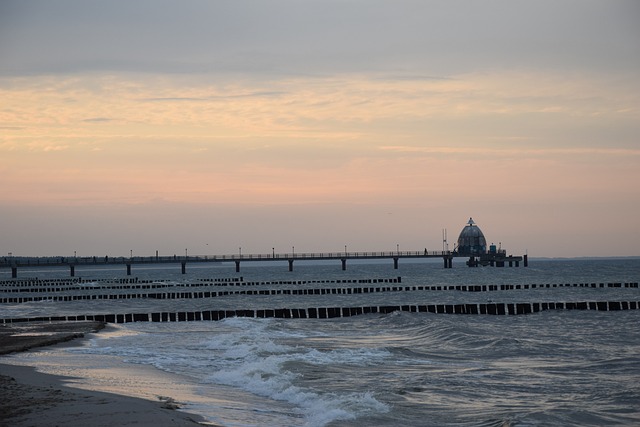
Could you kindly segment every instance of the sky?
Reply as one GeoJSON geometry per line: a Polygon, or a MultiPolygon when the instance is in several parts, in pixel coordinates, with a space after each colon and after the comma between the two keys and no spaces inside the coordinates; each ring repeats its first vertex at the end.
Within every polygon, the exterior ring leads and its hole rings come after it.
{"type": "Polygon", "coordinates": [[[499,244],[511,254],[539,257],[640,256],[640,2],[633,0],[419,0],[188,0],[182,1],[0,0],[0,255],[66,256],[184,254],[196,255],[340,251],[441,250],[444,229],[451,249],[470,216],[482,229],[489,243],[499,244]]]}

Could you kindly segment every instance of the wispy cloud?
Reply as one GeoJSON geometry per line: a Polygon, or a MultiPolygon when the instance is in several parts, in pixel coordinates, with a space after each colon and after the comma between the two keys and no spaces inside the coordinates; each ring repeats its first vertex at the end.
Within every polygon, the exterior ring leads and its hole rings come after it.
{"type": "Polygon", "coordinates": [[[45,152],[60,151],[64,151],[69,149],[71,147],[68,145],[54,145],[46,144],[46,145],[36,148],[45,152]]]}
{"type": "Polygon", "coordinates": [[[640,149],[624,148],[588,147],[557,147],[535,148],[511,147],[462,147],[426,146],[402,146],[395,145],[391,146],[380,146],[378,150],[397,153],[426,154],[452,154],[471,155],[512,156],[524,156],[559,155],[596,155],[619,156],[623,157],[628,156],[640,156],[640,149]]]}
{"type": "Polygon", "coordinates": [[[139,101],[146,102],[201,102],[221,100],[228,100],[248,98],[265,98],[276,97],[286,95],[286,92],[282,91],[258,91],[260,92],[239,93],[235,93],[205,96],[201,97],[151,97],[138,99],[139,101]]]}
{"type": "Polygon", "coordinates": [[[115,119],[112,118],[104,117],[95,117],[91,118],[83,119],[82,122],[91,123],[104,123],[111,122],[115,119]]]}
{"type": "Polygon", "coordinates": [[[206,98],[186,97],[150,97],[148,98],[140,98],[139,101],[144,102],[200,102],[210,100],[206,98]]]}

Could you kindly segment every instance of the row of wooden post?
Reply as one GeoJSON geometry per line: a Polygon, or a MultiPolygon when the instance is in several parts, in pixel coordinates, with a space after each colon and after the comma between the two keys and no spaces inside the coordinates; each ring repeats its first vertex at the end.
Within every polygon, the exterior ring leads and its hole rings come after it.
{"type": "MultiPolygon", "coordinates": [[[[360,287],[312,288],[254,290],[250,289],[238,289],[219,291],[165,292],[131,293],[56,295],[17,297],[10,297],[0,298],[0,304],[17,304],[44,301],[62,302],[88,300],[112,300],[135,299],[192,299],[213,298],[234,295],[263,296],[276,295],[292,295],[296,296],[319,295],[351,295],[387,292],[432,291],[488,292],[502,290],[530,289],[530,286],[534,289],[539,285],[491,285],[455,286],[394,286],[360,287]]],[[[624,283],[626,288],[638,288],[638,282],[624,283]]],[[[622,283],[609,283],[610,287],[622,287],[622,283]]],[[[558,286],[548,284],[547,288],[558,286]]],[[[605,287],[602,282],[600,287],[605,287]]],[[[539,286],[543,288],[544,284],[539,286]]],[[[594,288],[596,284],[592,284],[594,288]]]]}
{"type": "Polygon", "coordinates": [[[580,301],[576,302],[509,303],[456,304],[368,306],[358,307],[323,307],[301,308],[219,310],[186,312],[169,312],[85,315],[20,318],[10,318],[0,319],[0,323],[5,324],[29,322],[92,321],[111,323],[153,322],[214,321],[235,317],[302,319],[324,319],[346,317],[367,314],[387,314],[397,311],[416,313],[472,315],[520,315],[536,313],[548,310],[582,310],[605,311],[636,310],[640,308],[640,301],[580,301]]]}

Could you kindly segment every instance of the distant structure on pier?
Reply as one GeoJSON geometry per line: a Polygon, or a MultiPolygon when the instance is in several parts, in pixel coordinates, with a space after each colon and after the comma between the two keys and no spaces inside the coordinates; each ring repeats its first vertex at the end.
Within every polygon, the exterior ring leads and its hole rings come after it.
{"type": "Polygon", "coordinates": [[[471,217],[468,222],[459,235],[457,243],[457,250],[460,255],[481,255],[487,253],[487,245],[485,237],[483,233],[473,220],[471,217]]]}
{"type": "MultiPolygon", "coordinates": [[[[485,266],[489,265],[492,266],[503,267],[507,261],[510,266],[515,262],[517,266],[524,257],[511,256],[507,256],[506,251],[500,247],[498,248],[492,243],[487,252],[487,242],[483,233],[471,217],[460,233],[454,253],[460,256],[469,256],[467,263],[468,266],[475,267],[480,265],[485,266]]],[[[525,266],[527,265],[527,260],[524,256],[525,266]]]]}

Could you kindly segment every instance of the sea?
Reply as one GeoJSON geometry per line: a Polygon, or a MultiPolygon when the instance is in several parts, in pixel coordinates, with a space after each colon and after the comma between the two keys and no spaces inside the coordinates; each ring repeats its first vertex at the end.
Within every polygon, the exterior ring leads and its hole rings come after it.
{"type": "MultiPolygon", "coordinates": [[[[330,318],[277,318],[229,317],[215,321],[138,322],[113,324],[86,339],[4,357],[1,362],[33,366],[43,372],[67,376],[71,386],[153,399],[176,400],[184,411],[201,415],[212,424],[231,427],[266,426],[496,426],[640,426],[640,310],[603,311],[559,309],[519,315],[455,314],[401,311],[330,318]]],[[[196,299],[118,299],[13,303],[0,304],[0,318],[221,310],[451,304],[640,301],[640,288],[623,286],[640,280],[640,259],[529,259],[528,267],[469,267],[456,258],[452,269],[443,269],[442,260],[401,260],[397,270],[390,259],[365,262],[350,261],[344,271],[339,262],[296,262],[291,272],[286,262],[243,262],[238,273],[233,263],[188,264],[184,275],[177,265],[133,265],[132,276],[127,276],[123,266],[76,268],[75,275],[98,287],[132,278],[168,285],[187,291],[214,289],[219,291],[224,280],[237,280],[227,289],[273,290],[315,288],[402,286],[402,291],[333,294],[239,293],[196,299]],[[464,292],[456,286],[511,285],[502,290],[464,292]]],[[[20,269],[20,278],[69,279],[69,268],[20,269]]],[[[0,281],[10,280],[9,272],[1,271],[0,281]]],[[[107,292],[131,292],[115,289],[107,292]]]]}

